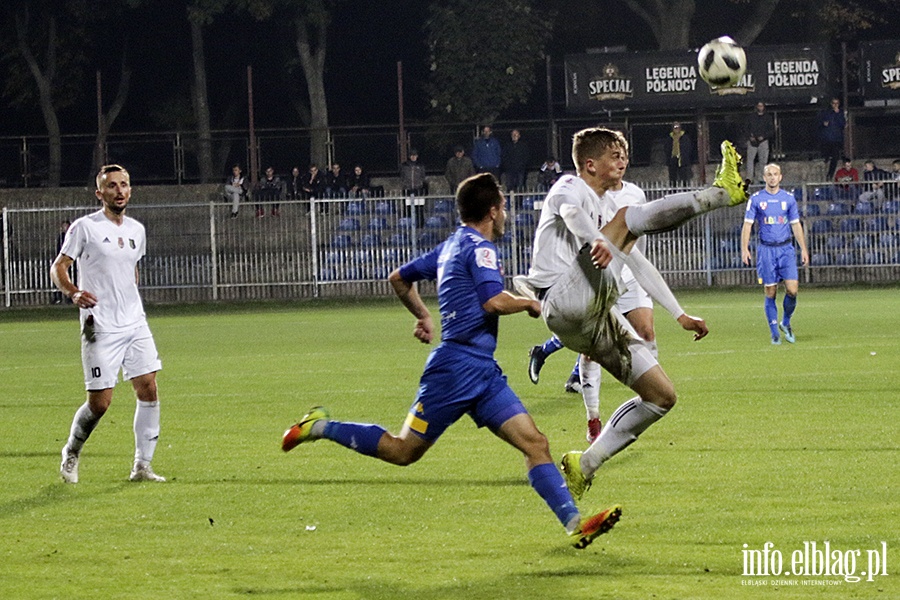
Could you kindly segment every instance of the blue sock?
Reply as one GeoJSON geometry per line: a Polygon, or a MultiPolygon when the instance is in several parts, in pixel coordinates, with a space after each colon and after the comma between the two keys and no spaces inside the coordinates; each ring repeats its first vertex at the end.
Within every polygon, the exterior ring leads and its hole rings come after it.
{"type": "Polygon", "coordinates": [[[765,313],[767,321],[770,327],[772,338],[780,337],[777,326],[778,322],[778,315],[776,302],[775,298],[765,297],[765,313]]]}
{"type": "Polygon", "coordinates": [[[541,348],[544,355],[547,356],[563,348],[564,346],[557,336],[553,334],[549,339],[545,341],[541,348]]]}
{"type": "Polygon", "coordinates": [[[361,454],[373,457],[377,456],[377,450],[379,441],[386,430],[378,425],[330,421],[325,426],[322,437],[340,444],[361,454]]]}
{"type": "Polygon", "coordinates": [[[534,466],[528,473],[528,478],[532,487],[547,504],[555,514],[561,523],[566,526],[579,512],[559,470],[552,462],[534,466]]]}
{"type": "Polygon", "coordinates": [[[783,318],[782,322],[786,327],[790,325],[790,321],[796,307],[797,301],[797,297],[786,294],[783,300],[783,318]]]}
{"type": "Polygon", "coordinates": [[[576,358],[574,366],[571,373],[571,377],[578,378],[580,378],[580,357],[576,358]]]}

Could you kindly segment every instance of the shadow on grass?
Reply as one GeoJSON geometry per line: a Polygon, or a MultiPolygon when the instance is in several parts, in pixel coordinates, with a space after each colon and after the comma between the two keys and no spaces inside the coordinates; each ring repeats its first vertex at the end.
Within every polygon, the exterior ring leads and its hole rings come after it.
{"type": "Polygon", "coordinates": [[[99,497],[105,497],[111,492],[118,492],[129,487],[135,487],[133,483],[125,481],[100,488],[91,488],[90,492],[84,493],[84,485],[76,491],[76,485],[68,484],[60,481],[43,486],[35,495],[10,500],[0,505],[0,520],[16,516],[32,510],[61,504],[71,501],[79,501],[99,497]]]}
{"type": "MultiPolygon", "coordinates": [[[[288,479],[268,478],[242,478],[238,477],[228,478],[180,478],[174,477],[169,480],[184,485],[204,485],[227,484],[260,486],[271,485],[333,486],[342,485],[393,486],[401,485],[406,486],[435,486],[446,487],[450,480],[446,479],[398,478],[380,478],[376,479],[358,478],[325,479],[293,478],[288,479]]],[[[453,479],[452,484],[461,486],[484,487],[521,487],[530,485],[524,476],[519,478],[497,478],[488,480],[468,479],[453,479]]]]}

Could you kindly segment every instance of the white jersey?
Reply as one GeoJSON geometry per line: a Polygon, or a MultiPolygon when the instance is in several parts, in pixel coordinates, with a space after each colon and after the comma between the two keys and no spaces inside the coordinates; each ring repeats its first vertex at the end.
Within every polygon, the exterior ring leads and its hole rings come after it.
{"type": "Polygon", "coordinates": [[[89,291],[97,297],[97,304],[92,308],[79,310],[82,324],[89,314],[94,316],[94,331],[99,332],[119,332],[129,330],[147,323],[136,281],[136,264],[145,255],[146,239],[144,225],[126,215],[121,225],[117,225],[106,217],[102,209],[74,221],[68,231],[60,252],[77,261],[78,288],[89,291]]]}
{"type": "MultiPolygon", "coordinates": [[[[623,187],[619,190],[608,190],[601,198],[601,227],[610,221],[621,208],[632,205],[641,205],[647,202],[645,193],[641,188],[632,183],[623,181],[623,187]]],[[[623,264],[622,271],[622,279],[630,289],[637,284],[631,271],[627,266],[623,264]]],[[[645,255],[646,245],[646,236],[640,236],[635,245],[645,255]]]]}
{"type": "Polygon", "coordinates": [[[580,240],[569,230],[560,213],[561,207],[566,204],[573,205],[583,210],[599,230],[601,214],[601,200],[584,180],[574,175],[564,175],[551,188],[545,198],[535,234],[532,257],[532,265],[529,271],[528,280],[533,287],[539,289],[551,287],[560,276],[572,266],[582,245],[590,240],[580,240]]]}

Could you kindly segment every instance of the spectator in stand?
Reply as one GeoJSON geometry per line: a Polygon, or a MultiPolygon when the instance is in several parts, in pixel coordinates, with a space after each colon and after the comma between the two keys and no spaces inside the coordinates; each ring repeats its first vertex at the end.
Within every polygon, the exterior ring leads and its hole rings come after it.
{"type": "MultiPolygon", "coordinates": [[[[325,184],[322,174],[319,170],[317,164],[311,163],[308,169],[308,173],[303,177],[302,192],[302,198],[306,200],[315,199],[320,199],[324,196],[325,184]]],[[[323,212],[327,212],[327,205],[323,208],[323,212]]]]}
{"type": "Polygon", "coordinates": [[[844,113],[840,108],[840,99],[832,98],[830,102],[830,106],[818,114],[818,133],[824,159],[828,166],[826,179],[830,179],[834,176],[838,161],[844,150],[844,133],[846,122],[844,113]]]}
{"type": "Polygon", "coordinates": [[[258,203],[256,205],[256,216],[260,218],[264,217],[265,211],[262,202],[272,202],[271,212],[272,216],[280,216],[280,202],[284,194],[286,186],[279,176],[276,175],[272,166],[268,166],[265,171],[265,177],[258,182],[256,187],[255,196],[258,203]]]}
{"type": "Polygon", "coordinates": [[[347,184],[350,197],[365,198],[369,197],[371,193],[369,176],[363,170],[360,164],[355,165],[352,174],[348,177],[347,184]]]}
{"type": "Polygon", "coordinates": [[[888,198],[892,200],[900,200],[900,159],[895,159],[892,163],[892,171],[891,176],[892,182],[889,186],[888,191],[888,198]]]}
{"type": "Polygon", "coordinates": [[[529,150],[527,144],[521,140],[521,132],[517,129],[512,129],[510,136],[510,142],[503,148],[502,155],[502,166],[504,174],[504,182],[508,191],[517,192],[524,191],[526,185],[528,164],[530,157],[529,150]]]}
{"type": "Polygon", "coordinates": [[[232,175],[226,179],[224,190],[227,197],[231,199],[232,205],[231,218],[236,218],[238,215],[240,202],[242,198],[246,199],[247,194],[249,190],[249,181],[242,175],[242,171],[239,163],[232,166],[232,175]]]}
{"type": "Polygon", "coordinates": [[[667,145],[669,156],[668,160],[669,182],[672,187],[681,186],[687,186],[693,177],[692,164],[692,148],[690,136],[684,131],[679,122],[674,122],[668,136],[667,145]]]}
{"type": "Polygon", "coordinates": [[[422,196],[427,195],[428,191],[425,166],[418,161],[418,151],[415,149],[411,149],[409,155],[408,160],[401,164],[400,171],[401,184],[405,195],[422,196]]]}
{"type": "Polygon", "coordinates": [[[865,189],[859,196],[860,201],[876,202],[881,202],[885,200],[885,182],[891,179],[891,175],[885,171],[877,167],[872,159],[864,161],[863,181],[866,182],[865,189]]]}
{"type": "Polygon", "coordinates": [[[326,196],[330,198],[339,197],[346,197],[348,189],[347,178],[345,174],[341,171],[341,167],[339,163],[334,163],[326,175],[326,196]]]}
{"type": "Polygon", "coordinates": [[[500,170],[502,155],[502,150],[499,141],[492,136],[492,127],[486,124],[482,130],[482,135],[474,141],[471,157],[476,173],[487,172],[492,173],[496,178],[500,179],[500,170]]]}
{"type": "Polygon", "coordinates": [[[461,145],[454,146],[454,156],[450,157],[447,162],[445,172],[445,177],[449,187],[450,193],[455,195],[459,184],[464,180],[475,174],[475,172],[472,160],[466,155],[464,149],[461,145]]]}
{"type": "Polygon", "coordinates": [[[555,157],[551,156],[541,166],[538,178],[539,186],[542,191],[548,191],[557,180],[558,180],[562,173],[561,165],[555,157]]]}
{"type": "Polygon", "coordinates": [[[766,112],[766,104],[760,101],[756,103],[755,111],[748,117],[745,130],[747,141],[745,167],[745,176],[753,182],[762,182],[764,168],[768,164],[769,154],[769,143],[775,134],[774,120],[771,114],[766,112]]]}
{"type": "Polygon", "coordinates": [[[286,198],[289,200],[298,200],[302,198],[302,193],[303,179],[301,175],[299,167],[296,166],[292,168],[291,175],[287,182],[286,189],[286,198]]]}
{"type": "Polygon", "coordinates": [[[854,199],[856,196],[856,184],[859,180],[859,175],[857,169],[852,166],[851,158],[843,157],[843,166],[835,172],[834,181],[843,185],[837,185],[835,189],[837,198],[845,200],[854,199]]]}
{"type": "Polygon", "coordinates": [[[425,221],[424,210],[424,200],[416,197],[428,195],[428,189],[425,166],[418,161],[418,153],[417,149],[410,149],[408,160],[401,164],[400,171],[400,176],[403,193],[408,196],[407,200],[410,210],[410,216],[414,218],[416,227],[422,227],[425,221]]]}

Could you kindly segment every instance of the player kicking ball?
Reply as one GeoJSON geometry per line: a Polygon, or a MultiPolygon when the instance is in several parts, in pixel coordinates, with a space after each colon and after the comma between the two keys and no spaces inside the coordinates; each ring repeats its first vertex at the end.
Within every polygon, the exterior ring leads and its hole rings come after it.
{"type": "Polygon", "coordinates": [[[506,218],[505,199],[494,176],[485,172],[466,179],[457,190],[457,205],[462,224],[449,238],[429,252],[394,271],[388,278],[398,298],[416,319],[413,335],[423,343],[430,343],[435,334],[431,315],[413,283],[424,280],[436,280],[442,324],[442,341],[429,355],[418,391],[399,434],[394,436],[379,425],[330,420],[327,409],[316,407],[283,434],[282,449],[287,452],[300,444],[326,438],[364,455],[402,466],[414,463],[428,451],[448,427],[468,413],[479,427],[485,427],[524,454],[529,483],[557,516],[576,548],[586,548],[594,539],[610,530],[621,517],[621,508],[616,505],[590,516],[582,516],[550,453],[548,442],[511,388],[494,358],[500,316],[524,312],[534,319],[541,315],[540,302],[506,292],[495,242],[504,232],[506,218]]]}

